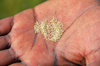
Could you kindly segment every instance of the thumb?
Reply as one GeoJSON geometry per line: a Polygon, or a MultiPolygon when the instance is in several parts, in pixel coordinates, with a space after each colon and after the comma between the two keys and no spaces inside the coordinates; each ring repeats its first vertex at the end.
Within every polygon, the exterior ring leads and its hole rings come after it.
{"type": "Polygon", "coordinates": [[[86,66],[100,66],[100,61],[97,61],[93,62],[86,66]]]}
{"type": "Polygon", "coordinates": [[[94,50],[87,55],[86,58],[86,65],[89,66],[100,66],[100,50],[98,49],[99,50],[94,50]]]}

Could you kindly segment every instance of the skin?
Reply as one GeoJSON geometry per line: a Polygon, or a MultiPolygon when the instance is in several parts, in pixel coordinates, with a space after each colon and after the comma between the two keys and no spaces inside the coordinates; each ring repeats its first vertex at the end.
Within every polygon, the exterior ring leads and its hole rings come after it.
{"type": "Polygon", "coordinates": [[[100,65],[99,60],[100,62],[100,55],[99,57],[100,51],[100,47],[99,43],[100,43],[100,19],[100,6],[96,4],[99,4],[99,1],[93,0],[49,0],[31,9],[28,9],[13,16],[0,20],[0,62],[0,66],[6,66],[4,65],[15,66],[57,66],[55,65],[62,66],[76,66],[80,65],[87,66],[98,66],[100,65]],[[53,42],[48,40],[43,39],[44,37],[41,33],[35,34],[34,27],[34,25],[36,21],[41,22],[45,20],[49,20],[48,21],[52,20],[55,15],[59,21],[62,22],[64,26],[63,27],[64,32],[62,36],[57,42],[53,42]],[[21,62],[16,61],[18,60],[19,58],[21,62]]]}

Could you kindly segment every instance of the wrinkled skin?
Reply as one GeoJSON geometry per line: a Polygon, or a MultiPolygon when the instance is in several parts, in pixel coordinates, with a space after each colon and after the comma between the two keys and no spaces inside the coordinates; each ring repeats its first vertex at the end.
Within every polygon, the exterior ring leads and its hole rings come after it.
{"type": "Polygon", "coordinates": [[[12,17],[10,17],[0,20],[0,62],[0,66],[6,66],[4,65],[15,66],[58,66],[76,66],[80,65],[87,66],[85,65],[92,66],[99,66],[100,56],[99,57],[100,51],[100,44],[99,46],[100,40],[100,6],[96,4],[99,4],[99,2],[95,0],[50,0],[48,1],[43,3],[31,9],[28,9],[22,12],[17,14],[12,17]],[[45,20],[51,21],[54,16],[56,16],[58,20],[64,24],[63,28],[64,32],[62,36],[57,42],[53,42],[48,40],[45,40],[43,35],[41,33],[35,34],[34,27],[34,25],[36,21],[41,22],[45,20]],[[20,59],[21,62],[18,62],[17,59],[20,59]],[[96,5],[98,6],[93,6],[96,5]]]}

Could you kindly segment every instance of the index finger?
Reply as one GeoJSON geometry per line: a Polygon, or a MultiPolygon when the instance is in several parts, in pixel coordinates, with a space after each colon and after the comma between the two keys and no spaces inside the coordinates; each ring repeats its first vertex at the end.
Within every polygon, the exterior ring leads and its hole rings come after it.
{"type": "Polygon", "coordinates": [[[10,32],[12,25],[13,21],[13,17],[10,17],[0,20],[0,36],[3,35],[8,34],[10,32]]]}

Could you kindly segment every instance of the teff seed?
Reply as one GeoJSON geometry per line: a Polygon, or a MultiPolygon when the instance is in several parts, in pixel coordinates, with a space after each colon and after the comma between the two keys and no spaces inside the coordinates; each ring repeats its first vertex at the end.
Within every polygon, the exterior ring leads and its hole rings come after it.
{"type": "Polygon", "coordinates": [[[46,20],[40,23],[42,24],[39,24],[36,20],[36,22],[34,26],[35,33],[39,33],[40,32],[44,35],[45,39],[50,40],[54,42],[57,42],[55,41],[59,40],[63,33],[62,26],[63,28],[63,24],[60,22],[58,22],[56,17],[54,17],[49,23],[46,21],[48,20],[46,20]]]}

